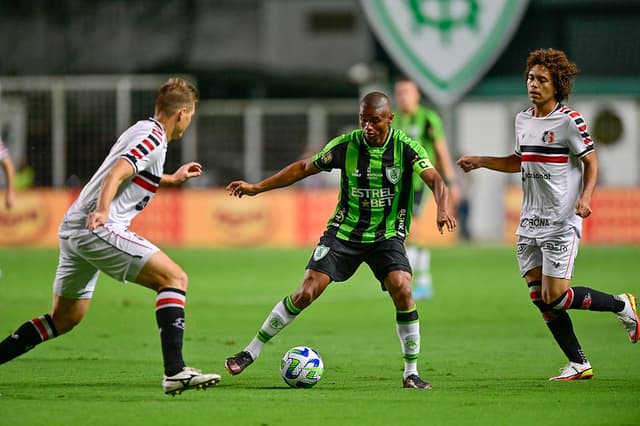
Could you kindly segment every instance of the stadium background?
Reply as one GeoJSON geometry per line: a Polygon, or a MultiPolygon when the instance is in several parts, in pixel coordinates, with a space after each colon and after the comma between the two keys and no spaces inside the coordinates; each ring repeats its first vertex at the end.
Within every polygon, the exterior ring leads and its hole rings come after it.
{"type": "MultiPolygon", "coordinates": [[[[0,8],[0,120],[2,135],[22,173],[34,172],[29,188],[19,193],[13,211],[0,210],[0,246],[56,247],[56,225],[78,188],[90,177],[119,133],[135,120],[151,114],[155,88],[170,75],[186,75],[197,83],[203,97],[195,124],[180,143],[171,143],[166,168],[169,172],[182,162],[195,159],[205,164],[206,174],[183,191],[162,191],[133,227],[159,245],[218,247],[245,245],[283,247],[313,245],[335,203],[334,179],[330,176],[247,201],[231,202],[220,188],[233,179],[259,180],[321,145],[337,133],[357,126],[357,103],[362,87],[350,72],[356,64],[365,64],[376,83],[388,86],[399,71],[376,41],[356,0],[305,0],[165,1],[160,9],[153,1],[66,1],[3,2],[0,8]]],[[[598,144],[602,174],[594,205],[596,214],[585,222],[585,243],[639,244],[640,161],[640,53],[636,42],[640,36],[640,2],[613,0],[531,0],[515,35],[490,70],[453,109],[448,134],[455,155],[468,152],[507,153],[512,149],[514,113],[528,105],[521,76],[527,52],[542,46],[563,49],[582,69],[569,104],[583,113],[598,144]]],[[[465,183],[471,206],[469,225],[475,242],[511,242],[518,210],[518,177],[478,171],[465,183]]],[[[413,231],[429,245],[455,243],[457,237],[435,238],[428,213],[424,223],[415,224],[413,231]]]]}

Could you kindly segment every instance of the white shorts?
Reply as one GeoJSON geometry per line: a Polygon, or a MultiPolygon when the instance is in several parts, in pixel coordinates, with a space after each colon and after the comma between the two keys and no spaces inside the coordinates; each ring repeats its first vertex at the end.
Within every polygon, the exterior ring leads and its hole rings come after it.
{"type": "Polygon", "coordinates": [[[92,232],[86,229],[76,231],[61,238],[59,260],[54,283],[54,294],[73,299],[90,299],[93,295],[99,272],[103,272],[115,279],[123,282],[134,281],[148,260],[159,248],[145,239],[123,227],[106,225],[96,229],[92,232]]]}
{"type": "Polygon", "coordinates": [[[578,252],[579,240],[578,236],[573,228],[569,228],[566,232],[558,235],[541,238],[531,238],[522,236],[518,236],[517,245],[517,257],[521,275],[523,276],[532,269],[542,266],[542,274],[551,277],[565,279],[571,279],[575,260],[578,252]]]}

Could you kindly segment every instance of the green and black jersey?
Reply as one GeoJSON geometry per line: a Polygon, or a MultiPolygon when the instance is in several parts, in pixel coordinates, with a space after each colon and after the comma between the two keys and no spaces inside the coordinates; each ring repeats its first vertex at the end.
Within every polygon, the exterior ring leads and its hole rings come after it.
{"type": "MultiPolygon", "coordinates": [[[[417,141],[425,148],[430,159],[436,162],[435,153],[435,142],[438,140],[444,140],[445,136],[442,121],[438,113],[425,107],[420,105],[414,114],[407,114],[400,111],[395,111],[394,114],[393,126],[405,132],[408,136],[417,141]]],[[[417,177],[414,180],[414,185],[419,184],[417,177]]]]}
{"type": "Polygon", "coordinates": [[[318,153],[313,157],[314,165],[325,172],[334,169],[341,169],[341,180],[338,204],[333,216],[328,222],[327,230],[343,240],[361,243],[372,243],[395,237],[405,239],[409,232],[413,199],[413,173],[419,174],[432,166],[425,148],[401,131],[391,128],[386,142],[380,147],[372,147],[366,143],[362,130],[356,130],[333,139],[318,153]]]}

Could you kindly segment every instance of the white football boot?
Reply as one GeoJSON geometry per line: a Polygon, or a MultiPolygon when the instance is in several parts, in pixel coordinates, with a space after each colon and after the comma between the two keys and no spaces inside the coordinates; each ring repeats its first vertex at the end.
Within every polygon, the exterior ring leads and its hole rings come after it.
{"type": "Polygon", "coordinates": [[[618,299],[624,301],[625,305],[624,309],[616,315],[625,328],[629,338],[632,343],[636,343],[640,338],[640,328],[637,307],[637,299],[632,293],[624,293],[617,296],[618,299]]]}
{"type": "Polygon", "coordinates": [[[587,361],[581,364],[582,363],[569,362],[567,365],[560,369],[560,375],[553,377],[549,378],[550,381],[563,381],[582,380],[591,379],[593,376],[593,370],[589,362],[587,361]]]}
{"type": "Polygon", "coordinates": [[[190,367],[184,367],[182,371],[172,376],[164,376],[162,383],[162,386],[165,393],[173,396],[181,394],[184,391],[191,389],[205,389],[216,384],[220,381],[221,376],[217,374],[202,374],[200,370],[190,367]]]}

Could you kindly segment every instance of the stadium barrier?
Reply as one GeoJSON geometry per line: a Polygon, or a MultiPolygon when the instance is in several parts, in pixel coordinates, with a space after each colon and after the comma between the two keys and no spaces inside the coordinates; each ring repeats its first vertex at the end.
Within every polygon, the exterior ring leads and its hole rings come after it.
{"type": "MultiPolygon", "coordinates": [[[[232,198],[222,189],[199,190],[195,189],[163,189],[134,221],[131,228],[160,246],[213,248],[254,246],[280,248],[293,247],[310,247],[315,245],[335,207],[337,197],[335,189],[308,189],[288,188],[255,197],[232,198]]],[[[19,192],[13,210],[0,209],[0,246],[58,247],[57,228],[64,213],[77,194],[75,190],[35,189],[19,192]]],[[[604,188],[597,190],[592,201],[593,215],[584,221],[583,242],[593,244],[640,244],[640,227],[636,226],[640,221],[640,188],[604,188]]],[[[457,243],[457,234],[438,235],[435,225],[435,205],[431,197],[423,215],[412,223],[412,241],[429,246],[448,246],[457,243]]],[[[513,243],[519,216],[521,195],[519,187],[509,187],[505,193],[503,239],[504,243],[513,243]]]]}
{"type": "MultiPolygon", "coordinates": [[[[602,244],[640,244],[640,192],[640,188],[597,188],[591,201],[592,215],[583,221],[583,232],[582,239],[585,243],[602,244]]],[[[514,233],[518,225],[521,202],[521,188],[517,186],[510,186],[505,192],[505,210],[504,241],[515,242],[516,238],[514,233]]]]}
{"type": "MultiPolygon", "coordinates": [[[[311,247],[316,244],[334,210],[337,199],[336,189],[305,189],[289,188],[258,196],[239,199],[230,196],[222,189],[201,190],[195,189],[163,189],[132,223],[131,229],[160,246],[206,248],[241,247],[257,246],[278,248],[293,247],[311,247]]],[[[73,190],[36,189],[17,193],[15,208],[10,211],[0,210],[0,246],[58,247],[57,228],[64,213],[77,194],[73,190]]],[[[431,245],[453,245],[456,240],[456,234],[446,233],[439,236],[435,224],[435,205],[431,199],[422,216],[412,223],[412,240],[431,245]]]]}

